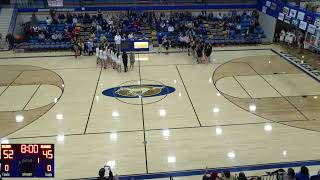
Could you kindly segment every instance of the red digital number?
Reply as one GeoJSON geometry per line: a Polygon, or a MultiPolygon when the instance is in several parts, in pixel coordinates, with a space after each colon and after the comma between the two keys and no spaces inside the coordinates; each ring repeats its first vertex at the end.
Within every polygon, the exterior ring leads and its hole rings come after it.
{"type": "Polygon", "coordinates": [[[13,150],[9,150],[5,149],[7,150],[3,150],[4,159],[13,159],[14,150],[13,152],[13,150]]]}
{"type": "Polygon", "coordinates": [[[52,159],[53,157],[52,150],[43,150],[42,153],[47,159],[52,159]]]}
{"type": "Polygon", "coordinates": [[[51,172],[52,170],[52,169],[51,165],[47,165],[47,172],[51,172]]]}
{"type": "Polygon", "coordinates": [[[9,165],[4,165],[4,170],[5,172],[9,172],[10,168],[9,165]]]}
{"type": "Polygon", "coordinates": [[[29,153],[31,154],[36,153],[34,154],[38,153],[39,148],[38,145],[21,145],[21,152],[22,154],[29,153]]]}
{"type": "Polygon", "coordinates": [[[21,145],[21,153],[23,154],[27,153],[27,146],[25,145],[21,145]]]}

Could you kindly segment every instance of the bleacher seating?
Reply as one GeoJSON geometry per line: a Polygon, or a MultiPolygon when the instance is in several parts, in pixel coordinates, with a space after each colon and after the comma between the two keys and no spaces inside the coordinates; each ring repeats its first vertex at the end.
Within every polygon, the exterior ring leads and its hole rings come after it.
{"type": "MultiPolygon", "coordinates": [[[[236,20],[226,16],[222,20],[212,15],[207,17],[199,16],[195,17],[190,14],[192,13],[173,13],[169,18],[169,24],[167,21],[164,28],[160,27],[160,23],[165,22],[162,20],[155,20],[152,13],[135,13],[130,15],[130,18],[125,21],[120,18],[120,22],[116,22],[113,24],[123,24],[122,28],[116,27],[116,30],[126,34],[131,33],[135,33],[135,38],[147,38],[152,41],[154,46],[157,46],[157,34],[161,33],[169,39],[174,45],[178,40],[179,33],[185,34],[187,30],[191,30],[189,26],[187,29],[187,24],[193,23],[197,24],[195,28],[191,28],[195,36],[201,37],[205,41],[217,46],[224,45],[257,44],[262,42],[262,38],[265,37],[264,32],[259,26],[254,24],[253,16],[244,14],[236,20]],[[171,24],[176,28],[174,32],[168,32],[167,27],[171,24]],[[240,25],[241,28],[236,30],[236,25],[240,25]],[[182,30],[176,27],[183,27],[182,30]],[[142,17],[146,20],[141,21],[142,17]],[[179,16],[176,20],[175,18],[179,16]]],[[[72,36],[68,36],[68,33],[78,34],[84,41],[88,40],[92,32],[91,22],[94,21],[102,26],[103,28],[94,31],[95,35],[94,43],[99,43],[101,35],[105,36],[108,42],[113,43],[116,31],[112,31],[109,27],[104,26],[106,23],[104,18],[103,23],[98,19],[96,15],[93,15],[88,22],[80,19],[78,24],[72,24],[66,21],[54,23],[48,25],[46,21],[39,21],[37,25],[36,25],[30,26],[31,32],[28,32],[26,42],[18,45],[17,47],[25,50],[58,50],[69,49],[73,46],[71,42],[72,36]],[[63,38],[56,40],[51,40],[51,33],[62,34],[63,38]],[[39,34],[41,31],[45,32],[45,39],[39,40],[39,34]],[[32,32],[33,26],[38,28],[36,32],[32,32]]]]}

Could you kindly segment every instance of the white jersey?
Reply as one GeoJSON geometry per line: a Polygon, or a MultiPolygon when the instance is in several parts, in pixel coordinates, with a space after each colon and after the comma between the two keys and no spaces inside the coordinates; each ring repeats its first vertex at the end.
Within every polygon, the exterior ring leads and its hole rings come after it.
{"type": "Polygon", "coordinates": [[[121,65],[122,59],[122,57],[120,56],[116,58],[116,63],[119,65],[121,65]]]}
{"type": "Polygon", "coordinates": [[[107,60],[107,51],[105,51],[107,50],[103,51],[103,60],[107,60]]]}
{"type": "Polygon", "coordinates": [[[99,58],[102,59],[103,59],[103,51],[101,49],[99,52],[99,58]]]}
{"type": "Polygon", "coordinates": [[[96,57],[99,57],[99,53],[100,51],[98,47],[96,49],[96,57]]]}

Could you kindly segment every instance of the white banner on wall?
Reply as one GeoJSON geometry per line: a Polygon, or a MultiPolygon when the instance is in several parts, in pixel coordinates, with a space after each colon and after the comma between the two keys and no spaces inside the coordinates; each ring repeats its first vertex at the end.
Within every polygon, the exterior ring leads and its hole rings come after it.
{"type": "Polygon", "coordinates": [[[299,28],[302,30],[306,30],[307,26],[307,23],[304,21],[300,21],[299,28]]]}
{"type": "Polygon", "coordinates": [[[314,25],[319,26],[320,28],[320,17],[317,17],[315,20],[314,25]]]}
{"type": "Polygon", "coordinates": [[[289,15],[289,13],[290,9],[288,7],[284,7],[283,10],[283,14],[288,15],[289,15]]]}
{"type": "Polygon", "coordinates": [[[301,20],[302,22],[304,20],[305,14],[304,12],[299,11],[297,15],[297,19],[301,20]]]}
{"type": "Polygon", "coordinates": [[[267,12],[267,7],[265,6],[262,7],[262,12],[265,13],[267,12]]]}
{"type": "Polygon", "coordinates": [[[285,14],[284,16],[284,14],[280,12],[278,16],[278,20],[279,20],[283,21],[284,19],[285,14]]]}
{"type": "Polygon", "coordinates": [[[308,32],[312,34],[314,34],[316,29],[316,26],[315,26],[311,24],[309,24],[308,27],[308,32]]]}
{"type": "Polygon", "coordinates": [[[271,6],[271,1],[266,1],[266,6],[269,7],[271,6]]]}
{"type": "Polygon", "coordinates": [[[297,14],[297,10],[293,9],[291,9],[290,12],[289,16],[293,18],[295,18],[297,14]]]}
{"type": "Polygon", "coordinates": [[[62,7],[63,5],[63,0],[47,0],[49,8],[50,7],[62,7]]]}

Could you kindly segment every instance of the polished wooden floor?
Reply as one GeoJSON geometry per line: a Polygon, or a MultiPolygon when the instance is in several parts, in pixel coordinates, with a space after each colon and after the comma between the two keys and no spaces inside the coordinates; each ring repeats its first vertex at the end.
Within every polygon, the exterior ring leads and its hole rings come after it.
{"type": "Polygon", "coordinates": [[[320,133],[320,84],[270,50],[270,46],[252,47],[217,49],[211,58],[213,62],[207,65],[196,64],[194,59],[185,53],[157,54],[140,54],[135,57],[141,61],[136,62],[134,70],[127,73],[119,73],[110,69],[104,70],[96,67],[95,57],[83,57],[77,60],[72,57],[13,58],[0,60],[0,137],[2,143],[55,143],[56,179],[65,179],[97,176],[98,169],[107,163],[112,166],[114,173],[123,175],[197,169],[208,167],[222,167],[320,159],[320,148],[318,144],[320,133]],[[141,79],[141,85],[159,82],[177,89],[174,93],[168,95],[164,98],[160,96],[140,99],[127,99],[123,101],[101,94],[106,89],[116,87],[126,82],[138,83],[141,79]]]}

